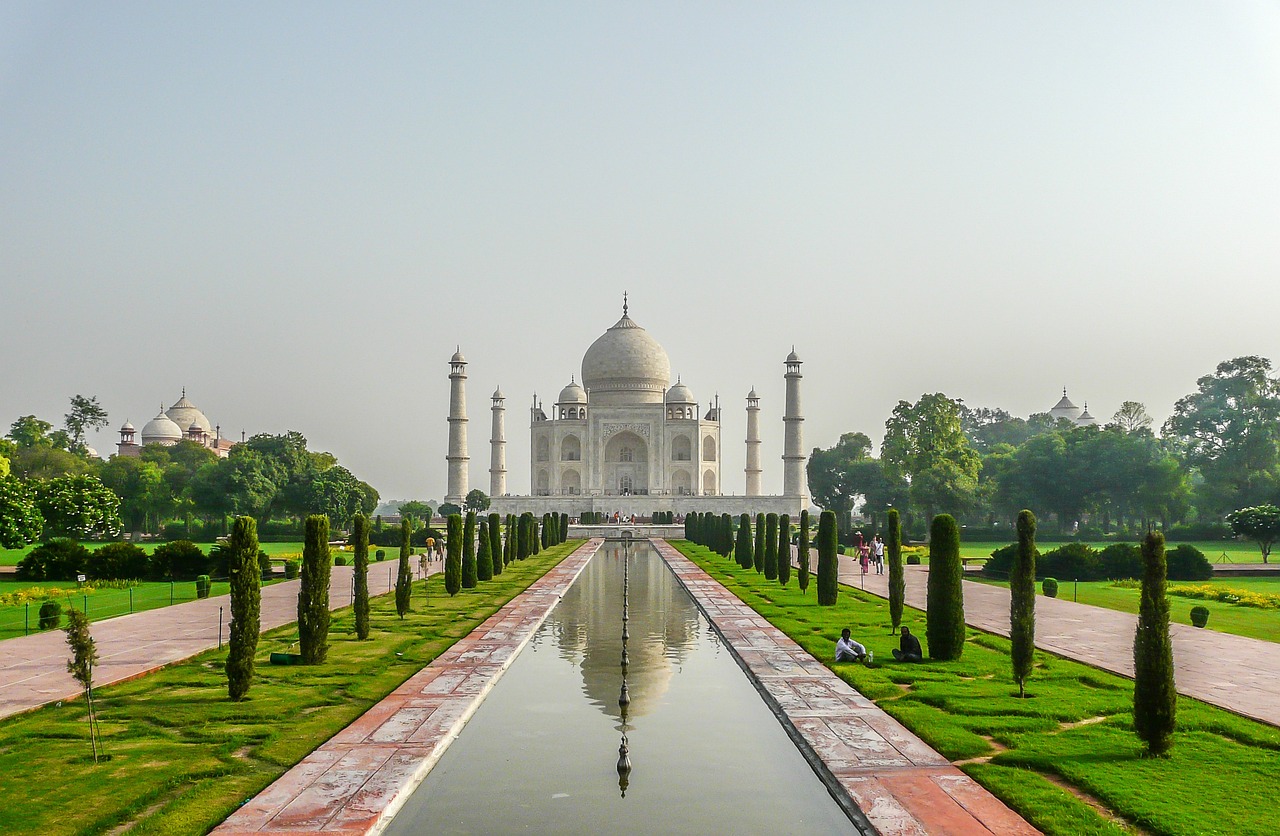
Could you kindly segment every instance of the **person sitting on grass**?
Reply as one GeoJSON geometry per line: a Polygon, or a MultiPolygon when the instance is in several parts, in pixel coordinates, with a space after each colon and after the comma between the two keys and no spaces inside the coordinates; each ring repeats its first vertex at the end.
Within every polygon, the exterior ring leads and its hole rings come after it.
{"type": "Polygon", "coordinates": [[[843,662],[870,661],[871,656],[864,646],[851,639],[851,632],[849,628],[842,629],[841,637],[836,643],[835,662],[843,662]]]}
{"type": "Polygon", "coordinates": [[[904,626],[901,629],[900,648],[892,651],[894,657],[897,661],[908,662],[923,662],[923,655],[921,646],[917,637],[911,634],[908,627],[904,626]]]}

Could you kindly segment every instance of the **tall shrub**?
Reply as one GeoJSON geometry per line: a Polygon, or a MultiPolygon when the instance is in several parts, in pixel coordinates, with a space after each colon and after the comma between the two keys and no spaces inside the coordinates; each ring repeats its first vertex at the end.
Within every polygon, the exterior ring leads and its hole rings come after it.
{"type": "Polygon", "coordinates": [[[93,696],[92,681],[93,668],[98,662],[95,640],[91,636],[88,616],[72,607],[68,614],[68,622],[66,628],[66,641],[73,654],[72,659],[67,662],[67,670],[84,690],[88,711],[88,720],[93,757],[96,764],[99,757],[99,732],[95,705],[93,696]]]}
{"type": "Polygon", "coordinates": [[[808,510],[802,510],[800,516],[798,548],[798,563],[797,582],[802,594],[806,593],[810,582],[810,539],[809,532],[810,516],[808,510]]]}
{"type": "Polygon", "coordinates": [[[1025,683],[1032,671],[1034,663],[1036,550],[1035,539],[1037,525],[1035,515],[1029,510],[1024,510],[1019,513],[1016,524],[1018,537],[1017,550],[1010,575],[1010,623],[1011,659],[1014,678],[1019,688],[1019,697],[1025,696],[1025,683]]]}
{"type": "Polygon", "coordinates": [[[763,563],[763,573],[766,580],[776,580],[778,576],[778,515],[774,513],[769,513],[766,518],[765,547],[765,553],[763,563]]]}
{"type": "Polygon", "coordinates": [[[1143,573],[1137,625],[1134,644],[1135,679],[1133,712],[1135,729],[1138,735],[1146,744],[1149,755],[1163,755],[1170,749],[1176,722],[1177,696],[1174,679],[1171,639],[1169,633],[1169,604],[1167,596],[1167,574],[1164,538],[1160,532],[1149,532],[1142,545],[1143,573]]]}
{"type": "Polygon", "coordinates": [[[395,588],[395,601],[398,615],[402,619],[410,611],[411,595],[412,571],[410,561],[411,520],[404,518],[401,523],[401,540],[397,576],[395,588]]]}
{"type": "Polygon", "coordinates": [[[766,523],[766,517],[764,513],[758,513],[756,517],[755,542],[753,557],[753,567],[758,573],[764,570],[765,553],[766,523]]]}
{"type": "Polygon", "coordinates": [[[513,514],[508,514],[506,518],[505,532],[504,551],[503,559],[506,565],[516,559],[518,542],[517,534],[518,528],[517,517],[513,514]]]}
{"type": "Polygon", "coordinates": [[[530,554],[534,556],[540,554],[541,548],[541,534],[540,530],[539,519],[535,517],[530,513],[530,554]]]}
{"type": "Polygon", "coordinates": [[[357,640],[368,640],[370,627],[370,616],[368,575],[369,553],[369,520],[363,513],[357,513],[353,519],[351,538],[354,548],[354,593],[353,610],[357,640]]]}
{"type": "Polygon", "coordinates": [[[734,541],[732,517],[727,513],[722,513],[719,522],[719,544],[718,552],[724,557],[729,557],[734,552],[734,541]]]}
{"type": "Polygon", "coordinates": [[[493,567],[492,548],[489,533],[489,523],[487,518],[479,521],[479,540],[476,561],[476,576],[478,581],[487,581],[493,578],[493,567]]]}
{"type": "Polygon", "coordinates": [[[474,511],[468,511],[465,518],[463,540],[462,574],[461,581],[462,588],[469,589],[475,588],[478,584],[476,548],[476,515],[474,511]]]}
{"type": "Polygon", "coordinates": [[[549,538],[551,533],[549,522],[549,515],[544,513],[541,518],[539,545],[542,550],[550,546],[549,538]]]}
{"type": "Polygon", "coordinates": [[[489,576],[493,577],[502,573],[504,562],[503,544],[500,524],[502,520],[497,512],[488,514],[488,530],[490,541],[491,569],[489,576]]]}
{"type": "Polygon", "coordinates": [[[887,514],[887,554],[889,575],[888,579],[889,607],[892,627],[892,631],[896,633],[900,628],[905,598],[905,579],[903,561],[901,548],[902,544],[900,516],[898,510],[890,508],[887,514]]]}
{"type": "Polygon", "coordinates": [[[749,514],[743,513],[740,518],[735,551],[735,558],[740,567],[744,569],[751,568],[753,564],[752,545],[752,538],[749,514]]]}
{"type": "Polygon", "coordinates": [[[524,560],[532,554],[531,545],[531,532],[532,516],[530,512],[524,512],[519,516],[517,527],[516,552],[516,558],[520,560],[524,560]]]}
{"type": "Polygon", "coordinates": [[[561,542],[566,542],[568,538],[569,515],[567,513],[561,513],[560,518],[560,530],[561,542]]]}
{"type": "Polygon", "coordinates": [[[297,608],[300,652],[304,664],[320,664],[326,659],[328,646],[327,641],[330,621],[329,598],[331,564],[328,544],[329,534],[329,521],[326,515],[310,515],[305,522],[304,547],[300,588],[297,608]]]}
{"type": "Polygon", "coordinates": [[[966,634],[963,603],[962,570],[958,527],[953,517],[943,514],[936,516],[932,524],[929,550],[930,560],[927,589],[926,635],[931,659],[938,660],[955,660],[961,657],[966,634]]]}
{"type": "Polygon", "coordinates": [[[835,512],[831,510],[825,510],[820,515],[817,536],[818,559],[817,574],[817,593],[819,606],[834,606],[838,599],[838,541],[837,522],[835,512]]]}
{"type": "Polygon", "coordinates": [[[253,677],[255,656],[260,630],[261,572],[258,565],[259,544],[256,523],[252,517],[243,516],[236,519],[229,540],[229,566],[231,618],[228,655],[225,668],[228,679],[229,698],[233,701],[240,701],[249,690],[253,677]]]}
{"type": "Polygon", "coordinates": [[[447,519],[445,574],[445,587],[448,594],[452,596],[457,594],[461,588],[462,576],[463,520],[461,514],[456,513],[450,515],[447,519]]]}
{"type": "Polygon", "coordinates": [[[779,520],[777,550],[777,569],[778,579],[781,585],[785,586],[789,583],[791,564],[790,522],[790,514],[781,514],[779,520]]]}

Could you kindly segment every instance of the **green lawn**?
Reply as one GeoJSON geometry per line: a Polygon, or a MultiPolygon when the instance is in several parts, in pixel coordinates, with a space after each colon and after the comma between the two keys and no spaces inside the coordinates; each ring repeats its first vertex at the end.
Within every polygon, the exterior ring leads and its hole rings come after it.
{"type": "MultiPolygon", "coordinates": [[[[1280,610],[1255,608],[1209,600],[1203,600],[1170,595],[1172,621],[1190,625],[1190,612],[1193,606],[1202,605],[1210,609],[1210,617],[1205,628],[1268,641],[1280,641],[1280,610]]],[[[1112,581],[1082,582],[1077,585],[1069,582],[1060,582],[1059,597],[1066,600],[1076,600],[1081,603],[1136,614],[1139,600],[1139,589],[1113,586],[1112,581]]],[[[1171,582],[1172,586],[1208,584],[1212,586],[1274,594],[1280,594],[1280,578],[1240,578],[1193,582],[1171,582]]],[[[1008,583],[976,577],[970,579],[1007,587],[1008,583]]]]}
{"type": "MultiPolygon", "coordinates": [[[[1154,834],[1274,834],[1275,810],[1280,803],[1280,730],[1185,697],[1179,699],[1178,730],[1170,757],[1147,759],[1131,727],[1132,681],[1039,651],[1027,698],[1019,699],[1010,674],[1009,641],[971,628],[961,661],[894,664],[890,651],[898,644],[890,634],[886,600],[842,586],[837,606],[818,608],[814,587],[802,596],[793,581],[786,589],[701,547],[681,542],[678,548],[861,692],[949,758],[1047,834],[1127,834],[1135,828],[1154,834]],[[876,664],[834,664],[834,641],[846,625],[875,653],[876,664]],[[1088,798],[1109,812],[1103,816],[1081,797],[1088,798]],[[1070,784],[1076,795],[1059,787],[1054,782],[1070,784]]],[[[924,639],[924,613],[907,607],[902,620],[924,639]]]]}
{"type": "MultiPolygon", "coordinates": [[[[301,554],[303,547],[302,541],[294,542],[268,543],[261,543],[259,547],[273,557],[280,557],[286,555],[301,554]]],[[[16,566],[26,554],[38,544],[33,544],[17,549],[0,549],[0,566],[16,566]]],[[[158,546],[163,545],[163,541],[153,541],[139,544],[141,548],[149,554],[153,552],[158,546]]],[[[80,541],[90,552],[103,545],[103,542],[87,541],[80,541]]],[[[199,545],[207,552],[214,544],[204,543],[199,545]]]]}
{"type": "MultiPolygon", "coordinates": [[[[1165,547],[1171,549],[1186,542],[1200,550],[1211,563],[1219,562],[1236,563],[1262,563],[1261,551],[1253,541],[1218,541],[1169,541],[1165,547]]],[[[961,554],[965,557],[989,557],[993,551],[1004,547],[1015,541],[980,541],[968,542],[964,541],[962,531],[961,554]]],[[[1099,551],[1114,542],[1138,542],[1136,541],[1097,541],[1086,543],[1099,551]]],[[[1037,546],[1041,552],[1049,551],[1063,544],[1056,542],[1038,542],[1037,546]]]]}
{"type": "Polygon", "coordinates": [[[0,721],[0,795],[12,801],[0,808],[0,833],[78,834],[107,832],[128,824],[132,834],[202,834],[415,673],[570,553],[582,541],[570,541],[524,561],[513,562],[498,578],[451,598],[444,593],[440,574],[429,579],[429,602],[423,597],[423,582],[415,582],[411,612],[403,621],[395,616],[394,596],[385,595],[373,600],[370,641],[355,641],[350,608],[334,612],[328,661],[319,667],[266,665],[269,653],[288,649],[297,639],[296,625],[268,631],[259,645],[256,680],[246,700],[233,704],[226,697],[225,651],[212,651],[138,679],[96,690],[108,761],[95,765],[91,759],[82,699],[0,721]]]}

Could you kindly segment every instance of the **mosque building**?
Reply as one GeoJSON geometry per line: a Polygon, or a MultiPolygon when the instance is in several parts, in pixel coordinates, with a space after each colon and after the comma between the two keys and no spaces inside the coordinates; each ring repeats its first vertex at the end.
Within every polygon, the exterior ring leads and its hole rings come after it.
{"type": "Polygon", "coordinates": [[[128,420],[119,430],[120,438],[117,448],[117,455],[135,457],[140,456],[142,448],[150,445],[171,446],[183,440],[188,440],[212,450],[220,457],[226,457],[236,442],[221,437],[220,428],[213,425],[200,409],[187,399],[184,387],[180,399],[166,411],[162,404],[158,414],[144,425],[140,434],[128,420]]]}
{"type": "MultiPolygon", "coordinates": [[[[624,295],[623,316],[590,345],[582,359],[581,376],[572,376],[549,411],[535,394],[530,409],[530,485],[528,495],[510,495],[506,482],[505,396],[500,388],[492,394],[489,487],[493,511],[580,514],[584,511],[648,516],[652,511],[797,514],[809,505],[800,406],[801,361],[794,351],[785,359],[786,405],[785,415],[784,492],[782,496],[760,496],[760,400],[754,389],[746,396],[747,434],[746,440],[745,495],[727,496],[723,488],[721,414],[718,398],[704,409],[680,378],[672,385],[669,356],[653,336],[630,317],[624,295]]],[[[460,350],[451,357],[447,501],[461,505],[469,489],[466,398],[467,362],[460,350]]]]}
{"type": "Polygon", "coordinates": [[[1098,424],[1097,419],[1089,413],[1086,401],[1083,410],[1072,403],[1068,397],[1066,388],[1064,386],[1062,398],[1048,413],[1054,419],[1067,419],[1077,426],[1089,426],[1098,424]]]}

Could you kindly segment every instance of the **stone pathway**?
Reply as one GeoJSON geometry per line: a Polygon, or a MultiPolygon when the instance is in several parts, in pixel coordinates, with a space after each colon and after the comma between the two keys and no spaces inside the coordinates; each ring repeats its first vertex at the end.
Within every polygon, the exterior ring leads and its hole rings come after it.
{"type": "MultiPolygon", "coordinates": [[[[239,809],[212,832],[224,836],[267,833],[304,834],[367,834],[375,832],[397,811],[461,731],[467,721],[604,541],[592,538],[464,638],[239,809]]],[[[501,801],[500,780],[495,786],[495,800],[501,801]]]]}
{"type": "MultiPolygon", "coordinates": [[[[1272,725],[1280,725],[1280,644],[1175,623],[1171,625],[1177,692],[1272,725]]],[[[1036,597],[1036,645],[1040,648],[1132,679],[1133,673],[1133,639],[1136,629],[1136,615],[1070,601],[1071,583],[1062,583],[1059,594],[1067,598],[1036,597]]],[[[970,626],[1005,636],[1009,635],[1009,589],[972,581],[964,581],[965,619],[970,626]]],[[[905,566],[906,604],[921,609],[926,606],[927,566],[905,566]]],[[[858,562],[844,555],[840,562],[840,582],[861,589],[864,582],[858,562]]],[[[888,573],[865,575],[865,591],[888,598],[888,573]]],[[[1174,598],[1174,606],[1190,606],[1195,602],[1174,598]]],[[[872,638],[873,650],[882,650],[872,638]]]]}
{"type": "MultiPolygon", "coordinates": [[[[94,622],[90,627],[100,658],[94,673],[95,688],[127,680],[219,646],[219,633],[226,642],[231,618],[228,594],[94,622]]],[[[53,702],[81,696],[82,690],[65,668],[70,653],[63,630],[54,630],[0,641],[0,719],[53,702]]],[[[299,579],[262,587],[261,620],[263,631],[296,621],[299,579]]],[[[392,588],[398,567],[397,559],[370,562],[369,573],[370,595],[382,594],[392,588]]],[[[335,609],[351,605],[353,567],[334,567],[331,580],[331,603],[335,609]]],[[[440,563],[434,563],[431,572],[439,571],[440,563]]],[[[418,568],[417,560],[413,561],[415,576],[418,568]]]]}
{"type": "Polygon", "coordinates": [[[841,679],[665,541],[651,541],[715,627],[793,738],[838,800],[846,795],[845,807],[856,806],[875,831],[886,836],[916,836],[920,834],[1035,834],[1039,831],[841,679]]]}

